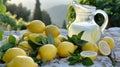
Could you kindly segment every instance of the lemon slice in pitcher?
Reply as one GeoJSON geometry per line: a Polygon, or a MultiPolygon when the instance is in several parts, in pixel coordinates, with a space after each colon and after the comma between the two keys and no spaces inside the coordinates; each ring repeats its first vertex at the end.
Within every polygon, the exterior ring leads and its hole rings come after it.
{"type": "Polygon", "coordinates": [[[101,41],[100,40],[98,44],[99,52],[100,54],[105,55],[109,55],[111,51],[109,46],[107,42],[102,40],[101,41]]]}
{"type": "Polygon", "coordinates": [[[97,56],[97,52],[89,51],[83,51],[79,54],[84,58],[88,57],[92,60],[95,60],[97,56]]]}

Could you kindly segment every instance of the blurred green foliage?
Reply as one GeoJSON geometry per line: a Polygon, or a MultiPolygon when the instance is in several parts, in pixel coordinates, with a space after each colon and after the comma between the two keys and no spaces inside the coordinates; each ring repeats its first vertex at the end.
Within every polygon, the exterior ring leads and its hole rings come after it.
{"type": "MultiPolygon", "coordinates": [[[[15,14],[13,15],[9,12],[7,12],[6,15],[7,15],[15,21],[17,28],[17,30],[21,30],[26,29],[26,24],[29,22],[24,21],[23,18],[21,18],[17,19],[17,15],[15,14]]],[[[9,28],[8,26],[8,30],[14,30],[12,29],[11,28],[11,24],[9,28]]],[[[13,27],[14,27],[14,26],[13,25],[13,27]]]]}
{"type": "Polygon", "coordinates": [[[24,21],[23,18],[19,18],[17,21],[17,28],[18,30],[22,30],[26,29],[26,24],[29,22],[24,21]]]}
{"type": "Polygon", "coordinates": [[[7,14],[0,14],[0,27],[4,30],[21,30],[26,29],[26,26],[27,22],[25,22],[22,18],[16,19],[17,15],[16,14],[12,15],[10,12],[5,13],[7,14]]]}
{"type": "Polygon", "coordinates": [[[23,20],[28,21],[29,19],[30,14],[30,10],[29,10],[25,7],[23,7],[21,3],[17,6],[18,5],[12,4],[8,4],[7,2],[6,7],[7,7],[7,11],[11,12],[12,15],[16,14],[17,15],[16,19],[23,18],[23,20]]]}
{"type": "Polygon", "coordinates": [[[35,20],[41,20],[42,21],[47,25],[51,24],[51,19],[49,15],[45,10],[41,11],[40,4],[39,0],[36,0],[36,5],[35,3],[36,7],[34,11],[33,16],[33,17],[29,15],[31,14],[30,9],[29,11],[26,7],[22,6],[21,2],[19,5],[7,3],[8,0],[3,0],[3,3],[1,4],[5,4],[7,9],[7,13],[1,14],[0,17],[0,28],[2,28],[4,30],[21,30],[26,29],[26,25],[28,21],[30,21],[34,19],[35,20]]]}
{"type": "Polygon", "coordinates": [[[0,0],[0,14],[4,14],[6,11],[6,7],[3,3],[3,0],[0,0]]]}
{"type": "Polygon", "coordinates": [[[30,11],[25,8],[27,7],[23,7],[22,4],[20,4],[17,6],[14,4],[9,4],[8,5],[7,0],[0,0],[0,10],[3,10],[1,11],[0,12],[0,28],[2,28],[4,30],[19,30],[26,29],[26,23],[28,23],[24,21],[28,21],[30,13],[30,11]],[[6,12],[6,8],[5,3],[7,6],[7,11],[8,11],[10,12],[6,12]]]}
{"type": "Polygon", "coordinates": [[[5,14],[0,14],[0,22],[2,26],[3,24],[3,28],[5,26],[6,27],[8,23],[11,27],[11,29],[16,30],[17,30],[17,26],[15,20],[12,19],[12,18],[5,14]]]}
{"type": "MultiPolygon", "coordinates": [[[[120,19],[119,21],[120,17],[120,0],[78,0],[76,1],[80,4],[84,4],[89,5],[96,6],[97,9],[102,9],[103,10],[108,14],[109,18],[109,22],[108,27],[120,27],[120,19]]],[[[76,15],[74,9],[71,4],[71,2],[68,7],[67,20],[69,23],[70,25],[75,19],[76,15]]],[[[101,25],[103,22],[104,18],[100,15],[98,15],[100,14],[96,15],[95,19],[98,24],[101,25]]]]}

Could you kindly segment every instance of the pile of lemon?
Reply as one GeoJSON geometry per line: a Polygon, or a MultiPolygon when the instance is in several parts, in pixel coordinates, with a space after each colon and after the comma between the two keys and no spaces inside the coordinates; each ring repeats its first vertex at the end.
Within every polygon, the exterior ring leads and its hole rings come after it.
{"type": "MultiPolygon", "coordinates": [[[[66,41],[65,42],[66,38],[67,37],[60,35],[60,30],[57,26],[53,25],[49,25],[45,26],[45,25],[42,21],[38,20],[35,20],[31,22],[27,25],[27,32],[26,32],[23,34],[24,38],[23,38],[24,40],[19,43],[17,47],[11,48],[8,49],[3,56],[2,60],[7,64],[7,67],[38,67],[38,66],[34,61],[31,56],[30,58],[27,54],[32,51],[34,51],[30,44],[29,45],[28,40],[30,40],[34,42],[34,43],[38,43],[37,39],[36,38],[40,36],[44,37],[48,37],[50,33],[51,34],[53,35],[54,43],[55,44],[43,44],[43,45],[39,47],[38,52],[38,54],[36,56],[37,59],[42,60],[40,59],[45,59],[46,61],[50,61],[54,59],[55,57],[59,55],[61,57],[66,57],[70,56],[69,52],[73,53],[75,49],[75,47],[73,43],[66,41]]],[[[19,38],[17,39],[16,37],[16,40],[20,40],[19,39],[19,38]]],[[[9,40],[5,41],[8,42],[8,41],[9,40]]],[[[18,41],[16,41],[17,44],[18,41]]]]}
{"type": "MultiPolygon", "coordinates": [[[[27,32],[23,33],[24,39],[23,41],[19,43],[18,47],[11,48],[6,51],[3,57],[3,61],[6,62],[7,66],[8,67],[38,67],[38,66],[31,57],[27,56],[27,52],[28,53],[32,51],[34,51],[28,42],[28,40],[30,40],[36,43],[37,43],[37,39],[35,39],[39,36],[48,37],[49,34],[52,34],[54,38],[54,44],[44,44],[43,46],[39,47],[38,54],[37,53],[36,58],[40,60],[42,59],[46,59],[46,61],[50,61],[54,59],[57,56],[63,57],[67,57],[70,56],[70,53],[74,53],[74,51],[79,47],[70,42],[66,41],[68,39],[64,36],[60,35],[60,30],[57,26],[53,25],[49,25],[45,26],[45,25],[42,21],[36,20],[35,20],[31,22],[27,25],[27,32]]],[[[98,44],[94,44],[89,42],[84,44],[84,46],[82,46],[82,52],[80,53],[83,58],[85,57],[89,57],[93,60],[97,57],[98,53],[102,55],[109,55],[111,51],[114,47],[114,40],[110,37],[104,37],[98,44]]]]}
{"type": "Polygon", "coordinates": [[[80,52],[81,56],[86,57],[88,57],[92,59],[93,60],[95,60],[98,54],[99,55],[106,56],[110,55],[111,52],[115,45],[113,38],[107,36],[103,38],[96,44],[94,44],[89,42],[83,45],[82,47],[82,51],[81,54],[80,52]]]}

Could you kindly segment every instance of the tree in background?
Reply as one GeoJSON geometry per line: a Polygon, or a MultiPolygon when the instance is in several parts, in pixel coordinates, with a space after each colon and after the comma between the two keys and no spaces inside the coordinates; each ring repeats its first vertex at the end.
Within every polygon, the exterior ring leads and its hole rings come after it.
{"type": "Polygon", "coordinates": [[[3,4],[6,4],[7,0],[3,0],[3,4]]]}
{"type": "Polygon", "coordinates": [[[39,1],[40,0],[36,0],[35,8],[33,16],[33,20],[41,20],[42,22],[42,17],[40,5],[41,5],[39,1]]]}
{"type": "Polygon", "coordinates": [[[39,1],[40,0],[36,0],[35,8],[33,16],[33,20],[40,20],[44,22],[46,26],[47,25],[51,24],[51,20],[49,15],[45,10],[41,11],[40,5],[41,5],[39,1]]]}
{"type": "Polygon", "coordinates": [[[42,20],[45,24],[46,25],[50,25],[51,23],[51,19],[48,13],[46,12],[48,11],[43,10],[42,13],[42,20]]]}
{"type": "Polygon", "coordinates": [[[66,29],[66,21],[64,19],[62,27],[64,29],[66,29]]]}
{"type": "Polygon", "coordinates": [[[30,10],[27,10],[27,8],[22,6],[21,2],[17,7],[15,4],[7,4],[7,11],[11,12],[12,14],[16,14],[18,16],[16,18],[18,19],[22,17],[24,19],[22,20],[28,21],[30,14],[30,10]]]}

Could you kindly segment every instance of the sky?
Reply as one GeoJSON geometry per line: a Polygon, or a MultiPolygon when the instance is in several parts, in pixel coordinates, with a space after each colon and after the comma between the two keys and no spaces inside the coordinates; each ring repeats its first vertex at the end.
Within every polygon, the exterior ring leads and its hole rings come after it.
{"type": "MultiPolygon", "coordinates": [[[[69,4],[70,0],[40,0],[41,5],[41,9],[45,9],[45,10],[50,8],[54,6],[56,6],[62,4],[69,4]]],[[[35,6],[34,5],[36,0],[11,0],[7,2],[12,3],[14,3],[18,5],[20,2],[24,5],[22,6],[25,6],[29,9],[33,11],[33,10],[35,6]]]]}

